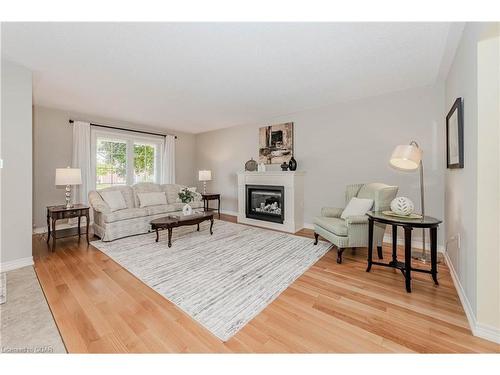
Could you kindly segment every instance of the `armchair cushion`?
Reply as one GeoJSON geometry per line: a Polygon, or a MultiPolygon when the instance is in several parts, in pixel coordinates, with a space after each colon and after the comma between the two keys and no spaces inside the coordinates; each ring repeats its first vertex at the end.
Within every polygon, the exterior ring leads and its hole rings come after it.
{"type": "Polygon", "coordinates": [[[357,216],[364,215],[372,208],[373,204],[373,199],[369,199],[359,198],[353,197],[349,202],[346,207],[341,214],[341,219],[345,219],[351,216],[357,216]]]}
{"type": "Polygon", "coordinates": [[[324,207],[321,210],[321,216],[326,217],[330,217],[339,218],[341,215],[343,211],[343,209],[342,208],[324,207]]]}
{"type": "Polygon", "coordinates": [[[319,226],[326,230],[331,232],[339,236],[347,236],[348,230],[345,222],[343,219],[332,217],[326,217],[323,216],[314,218],[314,224],[319,226]]]}
{"type": "Polygon", "coordinates": [[[358,215],[356,216],[351,216],[349,217],[345,220],[348,227],[352,224],[368,224],[368,216],[364,215],[358,215]]]}

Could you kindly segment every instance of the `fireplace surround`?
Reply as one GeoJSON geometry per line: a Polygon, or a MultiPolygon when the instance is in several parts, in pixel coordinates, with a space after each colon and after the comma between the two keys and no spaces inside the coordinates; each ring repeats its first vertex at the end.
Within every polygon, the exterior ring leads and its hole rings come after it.
{"type": "Polygon", "coordinates": [[[304,177],[305,173],[302,171],[277,171],[255,172],[238,172],[238,222],[251,225],[293,233],[295,233],[304,227],[304,177]],[[278,202],[281,197],[281,204],[278,202]]]}

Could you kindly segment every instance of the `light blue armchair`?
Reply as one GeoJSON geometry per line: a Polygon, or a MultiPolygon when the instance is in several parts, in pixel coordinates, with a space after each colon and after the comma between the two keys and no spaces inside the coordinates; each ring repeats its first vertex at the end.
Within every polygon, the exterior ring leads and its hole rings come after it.
{"type": "MultiPolygon", "coordinates": [[[[364,247],[368,246],[368,215],[346,217],[345,220],[340,217],[343,211],[343,208],[336,208],[324,207],[321,211],[321,216],[314,218],[314,226],[315,244],[317,244],[319,235],[334,244],[338,248],[337,262],[342,264],[342,254],[345,248],[364,247]]],[[[364,184],[348,185],[346,190],[345,197],[346,204],[354,197],[372,199],[374,202],[372,209],[374,211],[389,210],[391,201],[395,198],[398,190],[398,186],[391,186],[380,183],[364,184]]],[[[382,259],[382,245],[385,228],[384,224],[375,223],[373,236],[378,252],[379,259],[382,259]]]]}

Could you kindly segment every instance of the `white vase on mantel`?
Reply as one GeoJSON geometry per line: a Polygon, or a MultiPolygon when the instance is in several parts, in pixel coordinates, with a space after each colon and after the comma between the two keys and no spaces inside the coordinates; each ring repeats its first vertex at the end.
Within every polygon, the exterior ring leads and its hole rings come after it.
{"type": "Polygon", "coordinates": [[[258,163],[258,172],[264,172],[266,171],[266,167],[264,163],[260,163],[259,165],[258,163]]]}

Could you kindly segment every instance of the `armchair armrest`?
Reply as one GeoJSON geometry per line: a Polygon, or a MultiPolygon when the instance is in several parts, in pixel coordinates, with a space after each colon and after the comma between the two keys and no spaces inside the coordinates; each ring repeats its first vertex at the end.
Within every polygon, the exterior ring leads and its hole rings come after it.
{"type": "Polygon", "coordinates": [[[368,224],[368,216],[364,215],[359,215],[355,216],[353,216],[347,217],[346,222],[346,223],[348,226],[352,224],[368,224]]]}
{"type": "Polygon", "coordinates": [[[327,217],[331,217],[338,218],[340,217],[343,211],[343,209],[342,208],[324,207],[321,210],[321,216],[327,217]]]}
{"type": "Polygon", "coordinates": [[[89,202],[93,209],[98,212],[106,214],[111,212],[111,210],[104,200],[102,198],[99,193],[95,191],[91,191],[90,193],[89,191],[89,202]]]}

